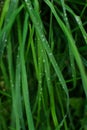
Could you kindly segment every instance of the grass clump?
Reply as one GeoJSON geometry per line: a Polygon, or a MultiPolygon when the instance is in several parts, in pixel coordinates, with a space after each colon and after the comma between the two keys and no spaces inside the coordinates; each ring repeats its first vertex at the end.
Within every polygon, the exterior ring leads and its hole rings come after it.
{"type": "Polygon", "coordinates": [[[76,130],[78,129],[83,130],[87,130],[87,120],[86,122],[87,114],[86,115],[87,107],[87,77],[86,73],[87,61],[86,57],[87,55],[86,51],[87,49],[86,16],[87,1],[62,0],[34,0],[32,1],[28,0],[22,1],[16,0],[6,0],[4,1],[2,0],[3,4],[0,11],[0,109],[0,130],[46,130],[76,130]]]}

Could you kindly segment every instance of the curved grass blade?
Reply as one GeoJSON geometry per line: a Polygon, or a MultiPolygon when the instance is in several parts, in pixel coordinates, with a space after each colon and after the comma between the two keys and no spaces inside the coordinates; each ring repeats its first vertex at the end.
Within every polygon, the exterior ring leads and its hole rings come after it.
{"type": "Polygon", "coordinates": [[[53,55],[49,45],[45,37],[43,30],[42,24],[39,16],[39,20],[37,14],[34,10],[33,8],[30,0],[26,0],[28,1],[25,1],[25,5],[27,9],[33,23],[36,29],[36,33],[37,32],[42,44],[43,44],[43,46],[45,49],[49,58],[52,65],[56,73],[63,88],[67,96],[67,109],[69,105],[69,98],[67,86],[62,74],[58,65],[53,55]]]}
{"type": "Polygon", "coordinates": [[[10,0],[6,0],[4,4],[4,6],[1,14],[0,23],[0,29],[2,27],[4,20],[6,14],[9,8],[9,6],[10,0]]]}
{"type": "MultiPolygon", "coordinates": [[[[73,78],[73,88],[75,88],[76,85],[76,69],[75,69],[75,61],[74,61],[74,57],[72,51],[71,51],[72,50],[70,44],[68,43],[68,46],[69,46],[69,56],[70,56],[71,72],[72,72],[72,78],[73,78]]],[[[64,13],[64,20],[65,20],[65,23],[68,29],[69,29],[70,33],[72,32],[70,31],[71,29],[70,28],[69,20],[68,20],[67,13],[66,13],[65,3],[64,0],[61,0],[62,8],[63,8],[63,13],[64,13]]],[[[69,42],[69,41],[68,42],[69,42]]]]}
{"type": "Polygon", "coordinates": [[[66,6],[66,10],[70,13],[72,14],[76,21],[80,29],[86,44],[87,44],[87,34],[83,26],[83,24],[81,20],[80,16],[77,16],[72,9],[68,6],[66,6]]]}
{"type": "Polygon", "coordinates": [[[55,105],[54,98],[53,88],[50,77],[50,69],[48,59],[45,51],[42,45],[41,46],[42,54],[44,63],[45,73],[46,78],[47,82],[48,89],[50,98],[50,104],[52,116],[55,128],[58,127],[58,130],[60,130],[58,126],[59,126],[59,125],[56,113],[55,109],[55,105]]]}
{"type": "Polygon", "coordinates": [[[1,60],[4,50],[4,49],[7,43],[8,36],[11,30],[13,24],[18,13],[22,10],[23,6],[24,5],[21,6],[17,9],[14,10],[14,12],[10,12],[9,16],[10,15],[7,19],[9,19],[9,21],[7,20],[5,20],[9,22],[6,22],[2,30],[0,30],[0,58],[1,60]]]}
{"type": "Polygon", "coordinates": [[[58,23],[65,34],[67,38],[69,41],[70,47],[71,45],[72,52],[74,56],[80,71],[82,79],[84,91],[87,98],[87,76],[86,76],[84,68],[80,57],[79,53],[75,44],[75,42],[71,34],[67,32],[69,32],[69,31],[64,24],[57,14],[54,8],[54,7],[49,0],[45,0],[45,1],[52,11],[58,23]]]}

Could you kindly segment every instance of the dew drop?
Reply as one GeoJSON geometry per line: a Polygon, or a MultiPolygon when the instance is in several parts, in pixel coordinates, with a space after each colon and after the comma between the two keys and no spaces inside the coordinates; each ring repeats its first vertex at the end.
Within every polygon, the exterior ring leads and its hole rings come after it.
{"type": "Polygon", "coordinates": [[[40,91],[42,94],[42,88],[41,86],[40,91]]]}
{"type": "Polygon", "coordinates": [[[77,16],[75,17],[77,22],[78,22],[79,26],[81,24],[81,20],[80,20],[79,16],[77,16]]]}
{"type": "Polygon", "coordinates": [[[40,79],[39,84],[41,84],[42,83],[40,79]]]}
{"type": "Polygon", "coordinates": [[[27,1],[29,0],[25,0],[26,3],[29,9],[32,10],[32,6],[30,2],[27,1]]]}
{"type": "Polygon", "coordinates": [[[45,42],[45,38],[43,38],[42,41],[45,42]]]}
{"type": "Polygon", "coordinates": [[[13,87],[11,88],[14,88],[14,84],[10,85],[13,87]]]}
{"type": "Polygon", "coordinates": [[[73,79],[74,78],[74,74],[72,74],[73,79]]]}
{"type": "Polygon", "coordinates": [[[7,39],[5,39],[5,42],[7,42],[7,39]]]}
{"type": "Polygon", "coordinates": [[[40,73],[40,78],[42,74],[43,73],[40,73]]]}
{"type": "Polygon", "coordinates": [[[19,53],[17,56],[17,59],[19,59],[19,53]]]}
{"type": "Polygon", "coordinates": [[[50,48],[49,44],[47,42],[48,48],[50,48]]]}
{"type": "Polygon", "coordinates": [[[42,33],[41,38],[43,42],[45,41],[45,37],[42,33]]]}
{"type": "Polygon", "coordinates": [[[29,7],[30,10],[32,10],[32,7],[29,7]]]}
{"type": "Polygon", "coordinates": [[[49,56],[52,56],[52,53],[49,53],[49,56]]]}
{"type": "Polygon", "coordinates": [[[43,63],[45,63],[45,59],[43,59],[43,63]]]}
{"type": "Polygon", "coordinates": [[[59,77],[60,84],[62,81],[59,77]]]}
{"type": "Polygon", "coordinates": [[[14,85],[11,79],[10,81],[11,87],[14,88],[14,85]]]}
{"type": "Polygon", "coordinates": [[[43,54],[43,49],[41,51],[43,54]]]}
{"type": "Polygon", "coordinates": [[[48,81],[50,81],[50,78],[48,78],[48,81]]]}
{"type": "Polygon", "coordinates": [[[44,35],[42,33],[41,38],[44,38],[44,35]]]}

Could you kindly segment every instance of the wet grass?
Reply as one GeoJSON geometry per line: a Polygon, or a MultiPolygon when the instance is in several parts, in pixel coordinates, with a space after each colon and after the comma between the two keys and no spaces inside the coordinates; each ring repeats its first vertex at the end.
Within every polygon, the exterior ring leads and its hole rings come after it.
{"type": "Polygon", "coordinates": [[[34,1],[27,0],[23,1],[15,0],[5,0],[4,2],[0,0],[1,5],[0,16],[0,130],[50,130],[87,130],[87,77],[86,73],[87,69],[87,35],[86,31],[87,23],[86,12],[87,8],[87,4],[86,0],[83,1],[79,0],[65,0],[50,0],[32,0],[34,1]]]}

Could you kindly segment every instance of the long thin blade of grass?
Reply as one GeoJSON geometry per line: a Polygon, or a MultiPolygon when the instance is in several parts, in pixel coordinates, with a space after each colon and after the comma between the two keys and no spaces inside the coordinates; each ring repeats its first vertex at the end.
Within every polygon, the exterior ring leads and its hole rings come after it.
{"type": "Polygon", "coordinates": [[[4,50],[4,49],[7,44],[8,36],[12,27],[13,24],[18,13],[22,10],[23,6],[23,4],[20,8],[16,9],[14,9],[11,13],[11,11],[9,8],[8,14],[9,14],[6,20],[6,24],[5,22],[6,26],[5,24],[2,30],[0,28],[0,58],[1,60],[4,50]]]}
{"type": "Polygon", "coordinates": [[[86,76],[84,68],[80,57],[79,53],[75,44],[75,43],[74,39],[73,39],[71,34],[67,32],[69,32],[69,31],[59,17],[56,12],[53,6],[49,0],[45,0],[45,1],[51,9],[58,23],[63,31],[67,37],[67,38],[69,41],[70,47],[71,45],[72,52],[75,58],[80,71],[83,83],[84,91],[87,98],[87,76],[86,76]]]}
{"type": "Polygon", "coordinates": [[[54,69],[57,75],[64,90],[67,96],[67,105],[69,105],[69,98],[67,86],[64,79],[59,67],[58,64],[57,64],[55,59],[53,55],[49,45],[45,37],[43,30],[42,23],[39,16],[39,19],[38,16],[36,12],[34,10],[32,6],[30,1],[28,0],[29,1],[25,1],[26,6],[29,14],[33,23],[35,27],[39,37],[43,45],[43,46],[45,49],[47,53],[51,63],[52,63],[54,69]]]}
{"type": "MultiPolygon", "coordinates": [[[[25,64],[24,53],[24,44],[20,44],[22,43],[22,36],[21,29],[20,24],[21,26],[20,21],[18,17],[18,37],[20,49],[20,61],[21,65],[22,79],[22,89],[23,95],[25,106],[26,113],[28,125],[28,127],[30,130],[34,130],[35,129],[34,126],[32,115],[31,109],[30,106],[29,94],[28,90],[29,92],[28,88],[28,84],[26,70],[25,64]]],[[[25,41],[24,39],[23,41],[25,41]]]]}

